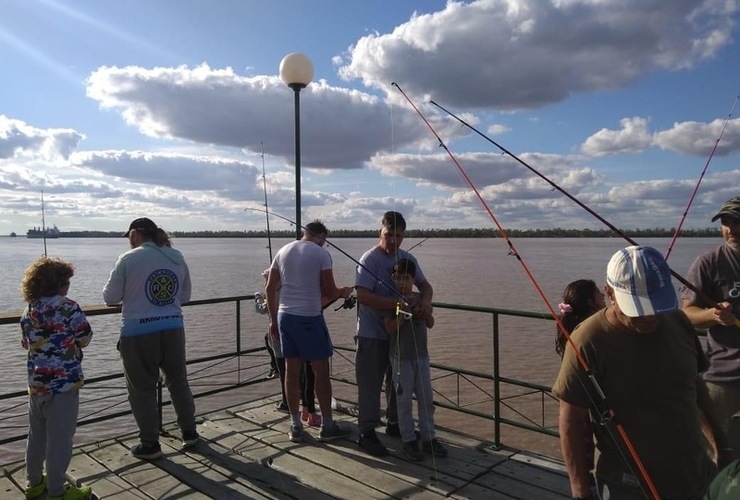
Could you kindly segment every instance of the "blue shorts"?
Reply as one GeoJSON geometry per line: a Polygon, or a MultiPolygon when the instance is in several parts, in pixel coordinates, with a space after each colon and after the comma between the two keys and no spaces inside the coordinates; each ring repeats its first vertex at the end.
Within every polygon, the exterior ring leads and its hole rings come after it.
{"type": "Polygon", "coordinates": [[[304,361],[312,361],[326,359],[333,355],[333,347],[323,314],[313,317],[293,315],[286,313],[278,313],[278,323],[282,353],[285,358],[298,357],[304,361]]]}

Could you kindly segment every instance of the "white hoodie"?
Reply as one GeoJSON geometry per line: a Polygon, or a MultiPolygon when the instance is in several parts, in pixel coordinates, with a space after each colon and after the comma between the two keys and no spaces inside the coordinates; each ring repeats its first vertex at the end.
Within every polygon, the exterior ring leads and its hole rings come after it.
{"type": "Polygon", "coordinates": [[[121,255],[118,259],[103,290],[103,298],[106,304],[122,304],[121,337],[142,335],[173,328],[183,328],[183,323],[181,305],[191,299],[191,284],[189,270],[182,254],[176,249],[165,246],[158,246],[152,242],[147,242],[121,255]]]}

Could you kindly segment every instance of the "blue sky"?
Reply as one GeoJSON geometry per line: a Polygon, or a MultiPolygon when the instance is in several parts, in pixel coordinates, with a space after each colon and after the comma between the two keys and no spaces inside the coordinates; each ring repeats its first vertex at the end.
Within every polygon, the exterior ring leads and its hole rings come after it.
{"type": "MultiPolygon", "coordinates": [[[[4,0],[0,22],[0,63],[4,71],[0,105],[0,235],[40,225],[40,191],[46,198],[46,222],[67,230],[119,230],[135,217],[149,216],[167,230],[235,230],[264,228],[264,216],[244,209],[264,205],[262,167],[264,158],[269,209],[289,218],[295,217],[293,93],[278,76],[279,61],[290,52],[302,52],[314,62],[314,81],[301,92],[302,222],[321,217],[330,229],[376,228],[383,211],[394,209],[406,214],[410,228],[493,227],[493,222],[433,135],[391,83],[396,81],[432,124],[505,228],[602,228],[601,223],[522,166],[427,103],[431,99],[458,114],[614,224],[622,228],[676,227],[723,126],[724,133],[683,227],[711,227],[710,218],[724,200],[740,194],[740,108],[726,121],[740,91],[739,4],[738,0],[481,0],[472,2],[315,0],[125,1],[4,0]]],[[[287,223],[275,220],[272,228],[291,229],[287,223]]]]}

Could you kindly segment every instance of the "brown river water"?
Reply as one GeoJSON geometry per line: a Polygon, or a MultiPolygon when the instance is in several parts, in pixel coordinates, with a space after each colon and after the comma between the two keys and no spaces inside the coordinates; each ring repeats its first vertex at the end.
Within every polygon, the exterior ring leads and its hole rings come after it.
{"type": "MultiPolygon", "coordinates": [[[[428,239],[413,250],[435,291],[434,302],[503,308],[548,313],[547,306],[518,259],[509,254],[509,246],[501,239],[428,239]]],[[[190,267],[193,284],[193,300],[253,294],[262,287],[261,271],[270,265],[266,239],[196,239],[174,239],[174,245],[183,252],[190,267]]],[[[603,285],[607,261],[615,251],[627,245],[621,238],[523,239],[512,242],[548,303],[555,307],[567,282],[585,277],[603,285]]],[[[492,319],[486,314],[436,309],[436,327],[428,333],[432,362],[487,373],[493,372],[492,319]]],[[[500,375],[550,386],[557,373],[559,359],[554,350],[554,323],[539,320],[501,317],[500,375]]],[[[72,261],[76,268],[68,296],[84,305],[102,304],[101,290],[118,255],[127,249],[127,239],[67,239],[47,240],[48,255],[72,261]]],[[[186,328],[189,358],[233,350],[234,305],[186,307],[186,328]]],[[[5,259],[3,278],[0,284],[0,312],[20,311],[24,306],[18,288],[25,266],[44,252],[41,240],[1,237],[0,250],[5,259]]],[[[86,378],[121,372],[116,349],[118,315],[90,317],[95,335],[85,354],[84,367],[86,378]]],[[[20,346],[20,334],[17,325],[0,326],[0,345],[5,356],[0,368],[0,394],[25,388],[25,352],[20,346]]],[[[472,383],[460,382],[460,394],[456,393],[459,380],[435,371],[435,398],[449,398],[476,410],[491,413],[492,384],[475,378],[472,383]]],[[[557,402],[547,400],[543,414],[539,395],[512,399],[503,414],[509,418],[519,412],[555,428],[557,421],[557,402]]],[[[721,242],[719,238],[687,238],[677,240],[669,262],[674,271],[684,275],[696,254],[721,242]]],[[[502,426],[503,443],[559,456],[557,439],[502,426]]],[[[333,311],[333,307],[325,313],[335,345],[352,347],[356,321],[355,310],[333,311]]],[[[493,424],[440,409],[436,423],[487,439],[493,439],[493,424]]],[[[266,329],[266,317],[254,313],[249,302],[242,310],[242,348],[257,347],[266,329]]],[[[95,439],[133,429],[132,418],[80,428],[76,440],[95,439]]],[[[244,401],[265,392],[261,389],[246,389],[197,401],[199,411],[244,401]]],[[[112,382],[88,397],[118,411],[129,409],[119,382],[112,382]]],[[[330,246],[338,286],[354,285],[355,262],[330,246]]],[[[374,239],[338,239],[329,241],[356,259],[378,242],[374,239]]],[[[334,370],[346,378],[354,378],[350,352],[335,355],[334,370]]],[[[3,417],[0,421],[0,438],[24,432],[23,419],[8,423],[3,417]]],[[[23,442],[0,447],[0,460],[21,459],[23,442]]],[[[649,238],[639,242],[665,252],[670,238],[649,238]]],[[[334,384],[338,398],[355,399],[355,387],[334,384]]],[[[0,405],[8,413],[22,413],[26,410],[14,399],[15,409],[0,405]]],[[[264,355],[250,360],[263,374],[264,355]]],[[[272,254],[290,239],[272,240],[272,254]]],[[[206,373],[190,371],[194,387],[206,373]]],[[[420,240],[409,238],[403,244],[408,249],[420,240]]],[[[520,389],[504,395],[524,392],[520,389]]]]}

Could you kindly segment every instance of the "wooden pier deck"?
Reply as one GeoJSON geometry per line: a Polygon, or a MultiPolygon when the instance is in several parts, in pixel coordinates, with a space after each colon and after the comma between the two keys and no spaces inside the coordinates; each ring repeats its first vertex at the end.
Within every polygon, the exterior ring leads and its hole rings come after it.
{"type": "MultiPolygon", "coordinates": [[[[287,434],[290,419],[274,410],[274,399],[267,398],[199,416],[198,430],[203,439],[194,448],[184,451],[180,449],[179,434],[173,424],[166,427],[168,433],[160,440],[165,457],[152,461],[137,460],[128,451],[138,440],[132,434],[75,448],[68,474],[70,481],[91,485],[97,498],[112,499],[330,499],[444,498],[465,499],[526,499],[561,500],[570,497],[568,481],[561,461],[529,452],[505,449],[493,452],[489,443],[441,429],[437,434],[449,445],[450,457],[434,460],[430,457],[419,463],[406,460],[400,451],[400,439],[386,437],[381,429],[378,434],[391,450],[391,456],[375,458],[360,451],[355,442],[357,436],[356,419],[338,410],[335,419],[351,424],[353,433],[348,438],[326,443],[318,442],[318,429],[308,428],[303,443],[290,443],[287,434]]],[[[0,483],[0,499],[23,498],[24,464],[18,462],[4,466],[0,483]]]]}

